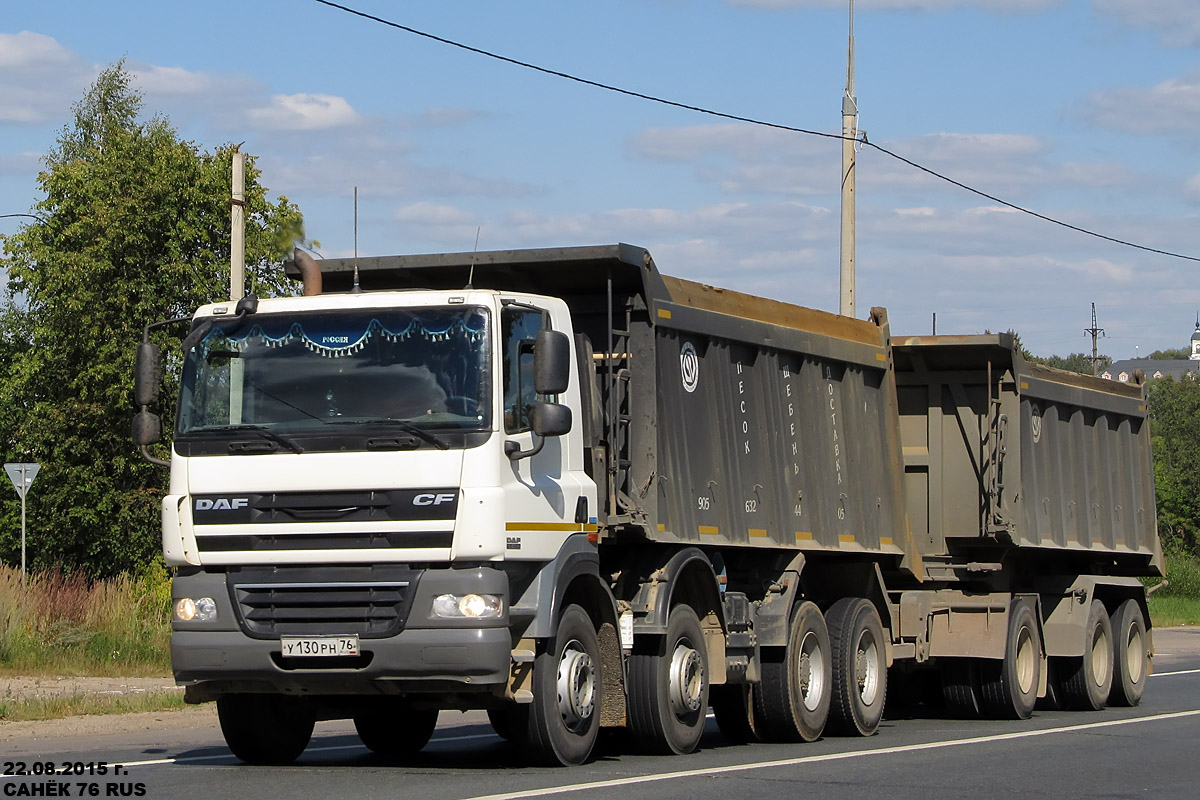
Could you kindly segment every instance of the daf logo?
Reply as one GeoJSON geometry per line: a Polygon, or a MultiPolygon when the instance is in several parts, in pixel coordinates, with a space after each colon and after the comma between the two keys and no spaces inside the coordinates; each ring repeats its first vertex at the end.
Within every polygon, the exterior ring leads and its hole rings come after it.
{"type": "Polygon", "coordinates": [[[455,497],[454,493],[440,493],[436,494],[430,493],[425,494],[419,494],[414,497],[413,501],[413,505],[420,506],[427,506],[438,505],[454,501],[455,497]]]}
{"type": "Polygon", "coordinates": [[[216,499],[197,499],[195,503],[195,511],[226,510],[236,510],[248,507],[249,502],[248,498],[220,498],[216,499]]]}

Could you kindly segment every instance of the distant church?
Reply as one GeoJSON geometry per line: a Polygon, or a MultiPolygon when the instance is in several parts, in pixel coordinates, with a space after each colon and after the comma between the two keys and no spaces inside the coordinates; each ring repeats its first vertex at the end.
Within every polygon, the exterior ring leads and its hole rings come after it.
{"type": "Polygon", "coordinates": [[[1102,378],[1124,382],[1131,380],[1136,370],[1141,369],[1147,379],[1169,376],[1178,379],[1185,375],[1193,376],[1200,372],[1200,315],[1198,315],[1195,328],[1190,341],[1191,352],[1188,359],[1159,360],[1155,359],[1128,359],[1115,362],[1100,373],[1102,378]]]}

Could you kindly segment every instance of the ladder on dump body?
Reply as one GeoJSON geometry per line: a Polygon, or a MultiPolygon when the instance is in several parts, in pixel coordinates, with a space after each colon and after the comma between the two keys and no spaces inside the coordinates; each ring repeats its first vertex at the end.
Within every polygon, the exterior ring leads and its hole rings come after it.
{"type": "Polygon", "coordinates": [[[624,316],[623,327],[618,327],[614,318],[612,280],[610,275],[608,286],[608,332],[607,351],[603,358],[605,369],[601,370],[602,400],[606,418],[605,443],[608,497],[606,506],[609,526],[632,522],[632,514],[640,509],[630,494],[630,471],[632,463],[630,449],[630,428],[632,420],[631,387],[632,374],[631,361],[632,312],[628,298],[621,312],[624,316]]]}

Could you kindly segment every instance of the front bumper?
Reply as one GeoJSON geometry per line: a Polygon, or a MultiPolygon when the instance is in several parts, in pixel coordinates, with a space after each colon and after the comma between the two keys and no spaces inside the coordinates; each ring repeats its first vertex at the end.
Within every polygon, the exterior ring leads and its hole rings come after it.
{"type": "MultiPolygon", "coordinates": [[[[298,608],[290,605],[279,612],[280,619],[263,621],[263,598],[282,596],[308,603],[306,592],[313,586],[313,598],[344,597],[348,586],[356,598],[379,595],[379,575],[366,576],[349,568],[331,567],[322,569],[259,571],[252,575],[200,571],[177,575],[172,585],[173,598],[213,596],[217,607],[217,619],[210,622],[175,622],[171,642],[172,665],[177,682],[188,687],[188,700],[199,702],[227,693],[250,692],[309,694],[395,694],[486,691],[509,681],[512,647],[508,615],[508,579],[503,571],[487,567],[410,571],[387,583],[388,592],[405,585],[406,597],[395,606],[395,622],[386,632],[375,628],[354,629],[348,622],[322,622],[330,610],[319,605],[301,630],[292,619],[298,608]],[[350,658],[283,658],[279,638],[284,635],[340,635],[359,634],[359,656],[350,658]],[[443,594],[490,593],[506,599],[503,616],[485,620],[433,618],[431,612],[433,597],[443,594]]],[[[380,608],[373,605],[363,616],[378,617],[380,608]]],[[[347,616],[345,608],[335,616],[347,616]]]]}

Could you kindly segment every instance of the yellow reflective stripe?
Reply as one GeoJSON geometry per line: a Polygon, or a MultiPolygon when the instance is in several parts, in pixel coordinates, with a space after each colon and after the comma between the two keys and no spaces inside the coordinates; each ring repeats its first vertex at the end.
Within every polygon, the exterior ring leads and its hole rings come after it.
{"type": "Polygon", "coordinates": [[[840,543],[855,543],[855,536],[851,534],[839,534],[838,538],[840,543]]]}
{"type": "Polygon", "coordinates": [[[703,535],[720,535],[719,528],[715,526],[698,526],[698,532],[703,535]]]}
{"type": "Polygon", "coordinates": [[[812,532],[795,532],[795,539],[800,540],[810,541],[814,539],[814,536],[812,532]]]}
{"type": "Polygon", "coordinates": [[[560,523],[536,522],[511,522],[506,524],[506,531],[553,531],[558,532],[571,531],[597,532],[598,524],[560,523]]]}
{"type": "Polygon", "coordinates": [[[660,318],[667,319],[672,319],[672,312],[667,309],[657,308],[657,313],[660,318]]]}
{"type": "Polygon", "coordinates": [[[768,537],[768,531],[765,529],[749,529],[748,532],[750,537],[764,538],[768,537]]]}

